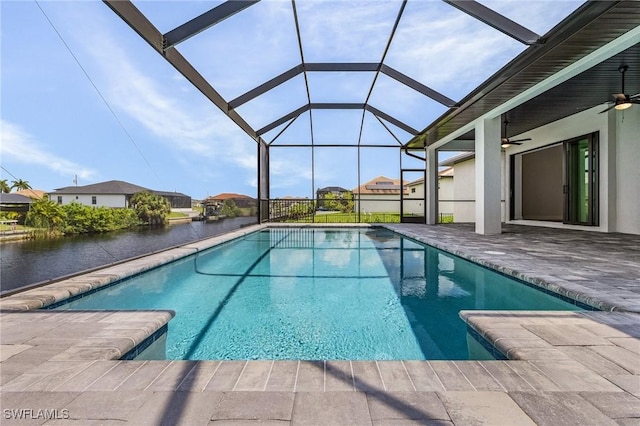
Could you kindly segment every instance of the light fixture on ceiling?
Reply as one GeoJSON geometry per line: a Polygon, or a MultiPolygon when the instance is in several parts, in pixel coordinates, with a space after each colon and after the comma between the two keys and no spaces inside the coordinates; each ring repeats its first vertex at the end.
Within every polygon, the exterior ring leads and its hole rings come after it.
{"type": "Polygon", "coordinates": [[[618,111],[627,109],[631,107],[632,103],[630,97],[629,97],[625,95],[622,99],[617,98],[615,104],[614,109],[618,110],[618,111]]]}
{"type": "Polygon", "coordinates": [[[635,95],[631,96],[625,93],[625,74],[628,69],[628,65],[623,65],[618,68],[618,70],[621,74],[621,93],[615,94],[613,96],[614,98],[613,105],[612,105],[599,113],[603,113],[613,109],[620,111],[630,108],[634,104],[640,104],[640,93],[635,95]]]}

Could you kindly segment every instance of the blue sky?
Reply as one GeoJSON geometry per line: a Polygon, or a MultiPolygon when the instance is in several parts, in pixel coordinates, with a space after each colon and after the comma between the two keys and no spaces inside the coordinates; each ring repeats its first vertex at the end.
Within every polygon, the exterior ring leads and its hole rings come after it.
{"type": "MultiPolygon", "coordinates": [[[[1,1],[0,5],[1,33],[1,179],[25,179],[34,188],[48,190],[72,185],[77,174],[79,185],[117,179],[158,190],[179,191],[198,199],[224,191],[256,195],[256,143],[237,127],[100,1],[1,1]]],[[[457,101],[525,49],[523,45],[438,0],[409,0],[384,63],[457,101]]],[[[204,75],[227,101],[301,63],[290,0],[263,0],[176,47],[204,75]]],[[[311,196],[314,188],[335,185],[351,189],[357,185],[356,148],[317,148],[311,156],[311,148],[276,148],[280,144],[310,144],[311,116],[316,144],[358,143],[363,111],[314,110],[301,115],[274,143],[271,152],[271,196],[311,196]],[[312,158],[316,181],[311,181],[312,158]]],[[[303,0],[296,2],[306,62],[379,62],[401,1],[337,1],[303,0]]],[[[369,104],[421,131],[447,108],[381,74],[369,98],[369,104]]],[[[308,103],[304,77],[300,75],[237,109],[255,130],[308,103]]],[[[484,1],[486,5],[542,35],[582,3],[578,1],[484,1]]],[[[365,102],[375,73],[333,73],[308,73],[309,90],[312,102],[365,102]]],[[[134,1],[136,5],[163,34],[222,2],[134,1]]],[[[399,178],[398,151],[380,148],[361,149],[361,184],[377,175],[399,178]]],[[[364,114],[362,144],[395,144],[394,138],[372,114],[364,114]]],[[[385,122],[402,143],[410,139],[409,134],[385,122]]],[[[404,157],[403,167],[421,167],[420,162],[404,157]]],[[[283,125],[263,136],[269,142],[283,129],[283,125]]]]}

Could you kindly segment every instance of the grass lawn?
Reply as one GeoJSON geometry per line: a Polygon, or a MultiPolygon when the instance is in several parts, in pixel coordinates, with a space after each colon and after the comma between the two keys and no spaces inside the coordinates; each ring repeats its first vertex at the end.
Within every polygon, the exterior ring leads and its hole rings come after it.
{"type": "Polygon", "coordinates": [[[180,212],[170,212],[168,216],[169,219],[181,218],[188,217],[188,215],[184,213],[180,212]]]}
{"type": "MultiPolygon", "coordinates": [[[[13,225],[5,224],[0,224],[0,232],[10,231],[13,229],[12,226],[13,225]]],[[[24,227],[26,226],[20,225],[16,225],[15,228],[16,231],[21,231],[34,229],[35,228],[24,227]]]]}
{"type": "MultiPolygon", "coordinates": [[[[302,223],[358,223],[358,217],[357,213],[325,213],[303,216],[296,220],[292,219],[287,222],[302,223]]],[[[391,212],[376,212],[372,213],[360,214],[360,223],[400,223],[400,214],[391,212]]],[[[439,216],[438,223],[454,223],[453,215],[448,214],[439,216]]]]}
{"type": "MultiPolygon", "coordinates": [[[[324,213],[322,214],[316,214],[313,216],[309,215],[296,220],[292,220],[289,222],[298,222],[333,223],[358,223],[358,213],[324,213]]],[[[365,223],[400,223],[400,213],[393,213],[377,212],[375,213],[360,214],[360,222],[365,223]]]]}

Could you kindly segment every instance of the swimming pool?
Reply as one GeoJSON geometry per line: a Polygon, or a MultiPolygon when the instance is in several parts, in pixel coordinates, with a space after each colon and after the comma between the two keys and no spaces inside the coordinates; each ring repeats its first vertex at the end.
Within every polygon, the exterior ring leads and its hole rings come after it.
{"type": "Polygon", "coordinates": [[[170,323],[166,341],[166,358],[171,359],[291,359],[308,360],[337,359],[363,360],[368,359],[438,359],[461,360],[488,357],[468,334],[466,325],[459,317],[459,310],[579,310],[579,307],[488,269],[419,243],[383,228],[340,229],[336,228],[269,228],[212,248],[133,277],[60,306],[55,309],[172,309],[177,313],[170,323]]]}

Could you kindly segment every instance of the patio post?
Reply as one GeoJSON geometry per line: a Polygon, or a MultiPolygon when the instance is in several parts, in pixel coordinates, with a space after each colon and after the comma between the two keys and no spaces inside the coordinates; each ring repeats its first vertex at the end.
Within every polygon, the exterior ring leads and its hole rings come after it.
{"type": "Polygon", "coordinates": [[[475,171],[476,188],[475,189],[476,197],[475,210],[476,208],[475,227],[476,233],[488,235],[501,233],[501,169],[500,158],[501,146],[500,142],[501,134],[501,116],[493,118],[480,119],[476,122],[475,133],[476,166],[475,171]]]}
{"type": "Polygon", "coordinates": [[[432,225],[437,223],[437,217],[438,211],[437,207],[438,199],[437,191],[438,179],[438,169],[437,160],[438,154],[436,148],[426,147],[426,173],[425,192],[426,214],[426,224],[432,225]]]}

